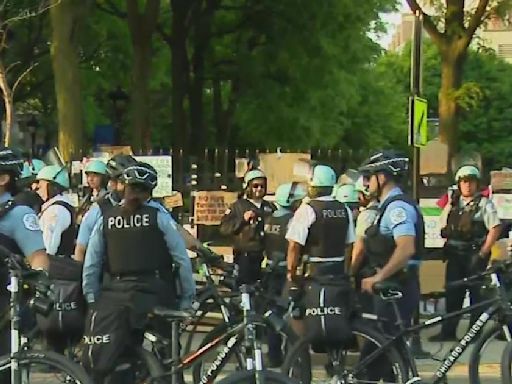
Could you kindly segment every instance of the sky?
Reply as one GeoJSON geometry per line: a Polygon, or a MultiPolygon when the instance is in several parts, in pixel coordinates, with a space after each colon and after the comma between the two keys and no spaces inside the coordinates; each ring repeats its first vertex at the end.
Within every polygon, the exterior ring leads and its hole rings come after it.
{"type": "Polygon", "coordinates": [[[381,36],[377,40],[380,45],[386,48],[389,44],[396,26],[400,23],[400,18],[401,12],[406,12],[410,10],[407,4],[406,0],[401,0],[401,3],[399,12],[386,14],[382,14],[382,19],[386,22],[387,26],[387,33],[381,36]]]}

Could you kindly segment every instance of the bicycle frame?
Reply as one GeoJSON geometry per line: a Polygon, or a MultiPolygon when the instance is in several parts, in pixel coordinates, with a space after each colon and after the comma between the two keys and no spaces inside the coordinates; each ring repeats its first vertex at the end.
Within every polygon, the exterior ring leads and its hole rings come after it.
{"type": "MultiPolygon", "coordinates": [[[[409,348],[407,348],[407,341],[410,336],[421,330],[429,328],[447,320],[465,314],[473,312],[480,308],[487,308],[480,316],[461,339],[457,341],[451,346],[449,354],[445,357],[441,364],[435,372],[433,377],[429,383],[434,384],[442,384],[446,375],[472,341],[489,320],[502,311],[505,305],[509,305],[506,296],[506,292],[501,284],[499,277],[495,274],[491,274],[492,280],[498,290],[498,295],[495,297],[470,306],[458,311],[441,316],[437,316],[411,327],[404,327],[399,315],[398,307],[395,301],[391,302],[394,308],[395,314],[399,320],[398,324],[401,329],[398,333],[381,346],[381,348],[371,353],[363,359],[359,364],[363,367],[368,366],[374,360],[380,356],[389,346],[398,346],[401,353],[405,352],[407,360],[413,376],[409,382],[424,381],[420,378],[414,358],[409,348]]],[[[503,327],[507,340],[512,340],[509,328],[504,325],[503,327]]],[[[369,320],[382,321],[376,316],[363,316],[369,320]]],[[[356,369],[355,374],[359,372],[356,369]]]]}
{"type": "Polygon", "coordinates": [[[11,383],[16,384],[21,383],[21,372],[19,368],[18,353],[20,350],[20,308],[19,301],[20,299],[19,288],[21,280],[17,273],[10,271],[10,283],[7,289],[11,292],[10,299],[10,305],[11,325],[10,329],[11,333],[10,337],[11,351],[10,358],[11,364],[11,383]]]}
{"type": "MultiPolygon", "coordinates": [[[[185,369],[189,368],[194,364],[203,360],[210,351],[225,341],[227,343],[211,364],[206,372],[196,384],[209,384],[214,382],[220,372],[242,341],[242,334],[245,341],[244,346],[247,350],[252,349],[251,354],[246,352],[246,364],[247,370],[254,370],[257,384],[262,383],[264,379],[261,375],[263,369],[261,347],[256,337],[256,325],[266,322],[266,317],[255,314],[251,307],[251,298],[249,292],[242,292],[242,307],[244,314],[244,321],[232,326],[222,335],[216,338],[196,351],[180,358],[181,362],[176,361],[179,356],[179,334],[180,322],[176,321],[172,322],[172,353],[171,368],[163,374],[164,377],[171,376],[171,384],[178,384],[178,375],[185,369]]],[[[158,338],[150,333],[146,332],[145,337],[152,343],[156,342],[158,338]]]]}

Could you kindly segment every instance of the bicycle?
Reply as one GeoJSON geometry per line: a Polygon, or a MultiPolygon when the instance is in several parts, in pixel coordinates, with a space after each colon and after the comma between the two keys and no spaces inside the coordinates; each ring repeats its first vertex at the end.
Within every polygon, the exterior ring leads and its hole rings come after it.
{"type": "MultiPolygon", "coordinates": [[[[388,281],[374,285],[374,292],[392,305],[397,320],[398,334],[391,336],[379,331],[379,325],[388,320],[369,314],[362,314],[352,322],[353,342],[348,346],[342,346],[337,350],[331,351],[330,356],[333,362],[332,373],[329,383],[348,384],[378,382],[385,375],[385,383],[406,383],[425,382],[420,378],[418,370],[407,341],[410,336],[424,329],[437,325],[450,318],[485,309],[477,320],[460,340],[454,344],[439,366],[430,382],[434,384],[444,383],[447,374],[472,341],[480,335],[470,360],[469,377],[470,383],[480,383],[476,366],[480,360],[474,356],[479,356],[477,348],[481,348],[485,341],[483,338],[490,333],[503,330],[508,340],[511,340],[508,325],[512,318],[509,295],[503,282],[503,275],[511,271],[512,262],[495,264],[482,273],[450,284],[447,288],[470,284],[481,281],[489,275],[495,291],[494,297],[458,311],[434,317],[418,325],[406,327],[401,318],[396,301],[402,297],[399,284],[388,281]],[[497,324],[482,334],[482,330],[491,318],[497,320],[497,324]],[[388,367],[385,373],[376,367],[388,367]]],[[[283,372],[305,384],[312,382],[311,367],[307,365],[303,354],[308,351],[311,341],[306,337],[298,341],[291,349],[283,366],[283,372]]]]}
{"type": "Polygon", "coordinates": [[[242,348],[244,349],[245,366],[247,370],[236,372],[217,382],[224,384],[246,383],[267,384],[290,384],[296,382],[286,376],[278,372],[264,370],[261,347],[256,334],[256,329],[260,324],[270,320],[263,318],[252,309],[252,296],[254,289],[244,284],[240,287],[241,297],[241,305],[243,313],[243,321],[229,328],[226,332],[197,350],[184,356],[180,356],[179,347],[179,339],[181,323],[190,317],[190,313],[162,308],[155,308],[150,317],[163,319],[171,323],[171,336],[170,340],[154,332],[145,331],[144,338],[151,346],[151,352],[161,364],[146,364],[151,382],[161,384],[170,382],[166,379],[171,378],[170,384],[179,384],[183,370],[191,367],[201,361],[205,360],[207,355],[225,342],[225,344],[207,370],[198,379],[194,379],[194,384],[203,384],[216,382],[217,377],[231,356],[242,348]],[[171,346],[171,357],[166,356],[162,351],[167,351],[171,346]]]}
{"type": "Polygon", "coordinates": [[[219,290],[219,286],[226,288],[230,291],[235,290],[235,284],[234,277],[236,271],[234,265],[224,262],[221,256],[215,255],[212,251],[208,254],[204,252],[198,252],[196,260],[199,264],[199,269],[205,279],[205,284],[197,290],[196,296],[197,298],[194,304],[194,314],[190,320],[186,325],[187,336],[182,350],[186,353],[191,352],[193,339],[198,332],[198,327],[204,322],[204,318],[210,313],[220,313],[224,323],[229,323],[233,317],[230,315],[238,310],[231,304],[230,300],[238,295],[231,292],[224,293],[219,290]],[[213,279],[214,274],[212,270],[214,268],[223,272],[218,279],[218,286],[213,279]]]}
{"type": "Polygon", "coordinates": [[[30,269],[25,263],[22,257],[11,252],[4,247],[0,245],[0,253],[3,257],[3,261],[9,271],[10,311],[11,353],[0,357],[0,379],[6,380],[9,375],[11,384],[49,383],[50,384],[57,383],[94,384],[81,366],[61,355],[50,351],[35,349],[29,340],[22,337],[20,326],[20,305],[22,301],[20,287],[27,285],[36,292],[30,303],[30,307],[35,311],[44,315],[50,313],[53,303],[49,297],[51,286],[44,272],[30,269]]]}

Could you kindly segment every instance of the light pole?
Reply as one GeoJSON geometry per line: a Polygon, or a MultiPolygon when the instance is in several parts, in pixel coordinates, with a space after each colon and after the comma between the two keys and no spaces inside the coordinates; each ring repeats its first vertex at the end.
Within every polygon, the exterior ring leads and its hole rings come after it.
{"type": "Polygon", "coordinates": [[[113,106],[114,118],[114,145],[120,145],[121,139],[121,128],[122,120],[129,98],[128,94],[120,87],[122,86],[117,86],[116,89],[108,93],[108,96],[111,101],[113,106]]]}

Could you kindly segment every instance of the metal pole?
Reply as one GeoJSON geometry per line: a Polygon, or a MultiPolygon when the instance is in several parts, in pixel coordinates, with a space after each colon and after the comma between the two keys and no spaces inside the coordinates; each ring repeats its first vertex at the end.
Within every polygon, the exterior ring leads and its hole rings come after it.
{"type": "MultiPolygon", "coordinates": [[[[423,20],[420,11],[417,11],[414,18],[413,34],[411,50],[411,73],[410,86],[411,97],[417,96],[421,96],[422,92],[422,31],[423,27],[422,24],[423,20]]],[[[412,166],[413,171],[412,190],[413,198],[419,203],[419,193],[420,179],[419,160],[420,152],[419,147],[414,146],[414,136],[415,132],[414,121],[414,112],[413,103],[411,103],[411,112],[409,124],[410,145],[412,146],[413,152],[412,166]]]]}
{"type": "MultiPolygon", "coordinates": [[[[411,96],[409,126],[409,143],[412,147],[413,156],[412,161],[412,194],[415,201],[419,204],[420,172],[420,148],[414,145],[415,126],[414,125],[414,109],[413,96],[421,96],[422,90],[422,43],[423,21],[421,11],[416,11],[414,19],[411,53],[411,71],[410,88],[411,96]]],[[[414,334],[411,338],[411,349],[414,356],[418,358],[429,358],[431,354],[423,350],[419,334],[414,334]]],[[[413,324],[419,324],[419,309],[418,307],[413,317],[413,324]]]]}

